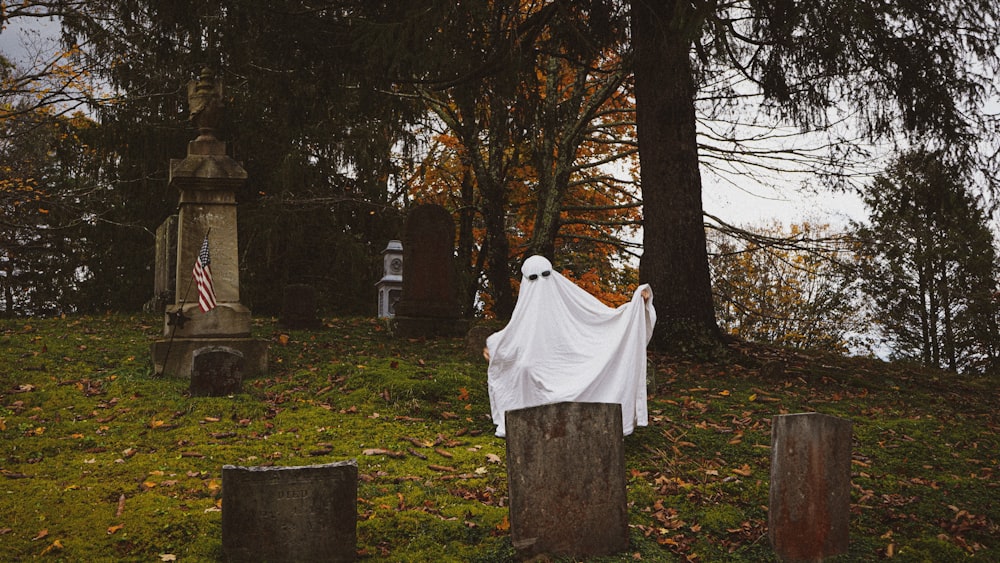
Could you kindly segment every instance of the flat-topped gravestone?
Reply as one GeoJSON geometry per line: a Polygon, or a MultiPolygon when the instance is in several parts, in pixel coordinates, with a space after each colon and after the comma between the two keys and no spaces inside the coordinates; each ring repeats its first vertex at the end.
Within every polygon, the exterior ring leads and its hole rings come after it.
{"type": "Polygon", "coordinates": [[[157,229],[155,235],[154,290],[153,298],[147,304],[148,311],[162,314],[167,306],[174,302],[176,290],[176,276],[177,235],[178,215],[170,215],[157,229]]]}
{"type": "Polygon", "coordinates": [[[406,272],[402,280],[402,293],[395,307],[395,323],[401,336],[460,336],[467,327],[459,322],[461,315],[455,265],[455,230],[454,221],[448,211],[439,205],[425,204],[411,209],[407,216],[403,246],[403,262],[406,266],[406,272]]]}
{"type": "Polygon", "coordinates": [[[578,558],[607,555],[628,549],[628,522],[622,417],[620,404],[565,402],[506,411],[506,427],[508,480],[512,544],[522,557],[546,555],[578,558]]]}
{"type": "Polygon", "coordinates": [[[332,562],[355,561],[357,553],[357,486],[358,472],[356,460],[335,463],[295,467],[240,467],[227,465],[222,468],[223,484],[222,526],[223,546],[226,560],[232,562],[332,562]]]}
{"type": "Polygon", "coordinates": [[[283,305],[279,322],[282,327],[290,329],[315,329],[320,327],[321,323],[317,314],[316,295],[316,290],[313,286],[306,284],[291,284],[285,287],[283,305]]]}
{"type": "Polygon", "coordinates": [[[772,421],[771,460],[768,525],[770,543],[779,559],[788,562],[811,562],[847,552],[850,509],[850,482],[852,425],[850,421],[817,412],[775,416],[772,421]]]}
{"type": "Polygon", "coordinates": [[[222,346],[208,346],[194,351],[193,356],[189,391],[192,396],[226,396],[240,391],[245,367],[244,354],[238,350],[222,346]]]}

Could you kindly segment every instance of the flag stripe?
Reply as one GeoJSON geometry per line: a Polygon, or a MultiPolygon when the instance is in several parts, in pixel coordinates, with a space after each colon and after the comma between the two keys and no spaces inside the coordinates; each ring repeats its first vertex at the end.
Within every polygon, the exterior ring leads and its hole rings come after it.
{"type": "Polygon", "coordinates": [[[192,274],[197,287],[199,306],[202,312],[208,312],[216,306],[216,299],[210,264],[209,241],[206,233],[202,246],[196,259],[192,274]]]}

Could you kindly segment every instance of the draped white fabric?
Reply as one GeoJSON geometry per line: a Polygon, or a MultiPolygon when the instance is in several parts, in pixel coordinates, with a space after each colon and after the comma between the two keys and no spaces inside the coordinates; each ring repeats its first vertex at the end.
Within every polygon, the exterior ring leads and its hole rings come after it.
{"type": "Polygon", "coordinates": [[[508,326],[488,337],[486,345],[489,356],[488,383],[493,421],[497,425],[496,436],[505,437],[505,411],[565,401],[621,403],[624,435],[631,434],[636,426],[647,426],[646,365],[646,349],[656,318],[650,291],[648,300],[643,300],[642,291],[649,291],[648,284],[637,288],[630,302],[616,308],[610,308],[551,268],[551,263],[543,256],[533,256],[524,261],[518,301],[508,326]]]}

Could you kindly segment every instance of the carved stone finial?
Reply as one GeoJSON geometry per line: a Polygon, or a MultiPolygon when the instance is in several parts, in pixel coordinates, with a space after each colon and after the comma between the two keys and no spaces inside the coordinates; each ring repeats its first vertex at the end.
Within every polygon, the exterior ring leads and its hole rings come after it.
{"type": "Polygon", "coordinates": [[[215,81],[211,68],[202,68],[198,81],[192,80],[188,85],[188,97],[190,113],[189,119],[193,122],[199,131],[200,139],[216,139],[215,133],[221,121],[224,105],[221,81],[215,81]]]}

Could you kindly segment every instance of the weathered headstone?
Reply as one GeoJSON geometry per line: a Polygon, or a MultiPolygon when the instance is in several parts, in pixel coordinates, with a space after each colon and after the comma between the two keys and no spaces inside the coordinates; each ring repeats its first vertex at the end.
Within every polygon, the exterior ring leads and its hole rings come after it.
{"type": "Polygon", "coordinates": [[[240,351],[222,346],[212,346],[195,350],[193,354],[193,363],[189,388],[191,396],[226,396],[240,391],[245,368],[243,355],[240,351]]]}
{"type": "Polygon", "coordinates": [[[146,310],[150,312],[163,313],[167,305],[174,303],[176,288],[177,232],[178,215],[170,215],[157,229],[155,235],[154,290],[153,298],[147,303],[146,310]]]}
{"type": "Polygon", "coordinates": [[[223,485],[222,524],[223,548],[226,559],[231,562],[264,562],[274,563],[315,561],[332,562],[355,561],[357,552],[357,488],[358,472],[356,460],[337,463],[295,467],[242,467],[227,465],[222,468],[223,485]]]}
{"type": "Polygon", "coordinates": [[[313,286],[306,284],[291,284],[285,287],[282,311],[279,320],[281,326],[290,329],[313,329],[321,327],[321,323],[317,313],[316,290],[313,286]]]}
{"type": "Polygon", "coordinates": [[[565,402],[508,411],[506,416],[508,480],[512,544],[522,557],[541,555],[587,557],[613,554],[628,548],[628,519],[621,405],[608,403],[577,403],[565,402]]]}
{"type": "Polygon", "coordinates": [[[816,412],[775,416],[772,421],[771,462],[768,522],[770,544],[780,560],[791,562],[808,562],[817,561],[847,552],[850,510],[851,421],[816,412]]]}
{"type": "Polygon", "coordinates": [[[459,303],[454,250],[455,225],[450,213],[440,205],[424,204],[410,210],[407,217],[403,245],[403,260],[406,270],[402,285],[402,294],[395,308],[395,321],[398,333],[403,336],[456,336],[464,333],[466,326],[460,322],[461,308],[459,303]]]}
{"type": "Polygon", "coordinates": [[[483,359],[483,353],[488,337],[499,330],[503,329],[503,324],[493,321],[487,321],[471,326],[465,336],[465,349],[470,358],[477,360],[483,359]]]}

